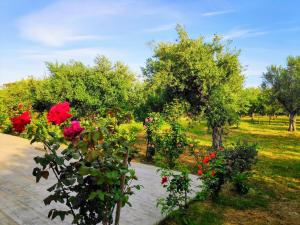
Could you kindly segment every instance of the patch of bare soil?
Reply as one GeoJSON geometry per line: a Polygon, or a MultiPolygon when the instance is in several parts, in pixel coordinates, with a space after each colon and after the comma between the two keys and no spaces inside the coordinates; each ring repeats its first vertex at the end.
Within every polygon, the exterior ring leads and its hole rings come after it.
{"type": "Polygon", "coordinates": [[[300,217],[300,210],[299,203],[295,201],[291,201],[287,202],[278,202],[270,204],[267,209],[258,208],[254,209],[242,210],[230,209],[226,209],[224,213],[225,222],[223,223],[226,225],[299,225],[300,217]]]}

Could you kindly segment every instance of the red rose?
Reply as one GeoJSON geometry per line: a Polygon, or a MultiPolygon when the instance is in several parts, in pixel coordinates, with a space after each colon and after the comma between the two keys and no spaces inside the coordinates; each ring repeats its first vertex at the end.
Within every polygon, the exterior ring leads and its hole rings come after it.
{"type": "Polygon", "coordinates": [[[63,102],[65,103],[60,103],[51,107],[50,111],[48,113],[47,117],[48,121],[57,125],[58,125],[64,122],[69,118],[73,116],[69,113],[70,109],[70,106],[68,102],[63,102]]]}
{"type": "Polygon", "coordinates": [[[217,153],[216,152],[212,152],[211,154],[210,152],[210,157],[211,159],[216,157],[217,153]]]}
{"type": "Polygon", "coordinates": [[[165,184],[168,180],[167,176],[163,176],[161,182],[161,184],[165,184]]]}
{"type": "Polygon", "coordinates": [[[211,176],[215,176],[215,172],[214,169],[211,173],[211,176]]]}
{"type": "Polygon", "coordinates": [[[202,167],[202,165],[200,164],[198,164],[198,169],[201,169],[202,167]]]}
{"type": "Polygon", "coordinates": [[[201,169],[200,168],[197,172],[198,175],[202,175],[203,173],[201,169]]]}
{"type": "Polygon", "coordinates": [[[203,160],[203,163],[206,164],[210,161],[210,157],[209,156],[205,156],[203,160]]]}
{"type": "Polygon", "coordinates": [[[12,118],[11,119],[12,124],[15,131],[20,133],[24,131],[25,130],[25,126],[28,124],[30,124],[31,120],[31,119],[30,115],[28,111],[24,112],[20,115],[20,116],[12,118]]]}
{"type": "Polygon", "coordinates": [[[78,121],[72,121],[71,124],[71,126],[67,127],[64,128],[64,133],[63,131],[64,137],[68,140],[75,140],[75,138],[85,129],[80,126],[80,122],[78,121]]]}

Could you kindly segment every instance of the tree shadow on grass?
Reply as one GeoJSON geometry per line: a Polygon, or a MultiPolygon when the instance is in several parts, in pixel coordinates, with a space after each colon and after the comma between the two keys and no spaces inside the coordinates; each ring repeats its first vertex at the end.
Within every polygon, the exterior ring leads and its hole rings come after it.
{"type": "Polygon", "coordinates": [[[265,156],[261,156],[260,159],[258,166],[262,167],[263,168],[262,172],[266,175],[271,177],[278,176],[288,178],[293,178],[300,179],[300,159],[294,159],[290,158],[284,159],[272,158],[265,156]]]}
{"type": "Polygon", "coordinates": [[[164,219],[158,224],[160,225],[213,225],[222,225],[223,223],[223,210],[219,207],[214,207],[214,204],[211,204],[198,201],[193,201],[189,203],[188,209],[183,211],[177,210],[170,214],[164,219]]]}

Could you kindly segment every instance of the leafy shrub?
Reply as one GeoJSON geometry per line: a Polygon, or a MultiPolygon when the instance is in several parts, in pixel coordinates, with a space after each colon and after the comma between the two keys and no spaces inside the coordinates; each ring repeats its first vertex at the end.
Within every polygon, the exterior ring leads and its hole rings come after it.
{"type": "Polygon", "coordinates": [[[188,144],[187,138],[183,132],[181,126],[176,122],[174,121],[170,123],[170,128],[165,132],[158,134],[156,134],[155,139],[155,144],[157,151],[157,153],[155,157],[156,161],[157,164],[161,167],[173,169],[178,165],[178,160],[180,156],[184,151],[188,144]]]}
{"type": "Polygon", "coordinates": [[[150,162],[155,154],[156,144],[155,136],[156,137],[158,130],[161,126],[163,122],[163,120],[159,113],[150,113],[148,117],[144,119],[144,127],[146,130],[146,140],[147,144],[146,155],[146,159],[150,162]]]}
{"type": "Polygon", "coordinates": [[[173,210],[178,208],[179,210],[187,207],[187,204],[189,199],[188,195],[191,191],[191,178],[190,180],[188,171],[179,172],[175,172],[171,170],[162,170],[161,173],[161,183],[166,190],[168,194],[169,195],[165,198],[159,198],[157,202],[157,206],[161,208],[161,212],[164,214],[168,214],[173,211],[173,210]]]}
{"type": "Polygon", "coordinates": [[[163,169],[160,169],[161,183],[165,189],[167,193],[167,197],[163,198],[159,198],[157,202],[157,206],[161,208],[162,214],[166,214],[171,212],[176,209],[181,209],[186,208],[189,200],[189,195],[188,195],[191,191],[191,180],[189,176],[189,171],[186,166],[179,163],[179,159],[181,155],[189,145],[188,139],[183,132],[181,127],[175,120],[169,122],[169,126],[167,129],[160,132],[154,132],[154,138],[156,150],[155,159],[156,164],[160,166],[163,169]],[[175,172],[174,169],[180,170],[175,172]]]}
{"type": "Polygon", "coordinates": [[[248,172],[238,172],[234,174],[233,174],[231,178],[232,181],[235,187],[235,191],[240,194],[247,194],[250,188],[249,184],[248,183],[248,179],[250,175],[248,172]]]}
{"type": "Polygon", "coordinates": [[[222,147],[218,150],[214,152],[209,153],[202,157],[202,161],[198,165],[198,170],[197,172],[200,177],[202,181],[201,185],[202,189],[198,196],[201,200],[210,196],[213,200],[217,200],[223,185],[227,182],[232,182],[235,187],[235,191],[241,194],[246,194],[249,190],[248,179],[250,175],[251,166],[256,162],[257,151],[256,150],[256,145],[253,145],[245,143],[238,143],[233,147],[225,149],[222,147]]]}
{"type": "MultiPolygon", "coordinates": [[[[47,179],[52,171],[57,180],[51,187],[47,189],[51,194],[44,200],[45,205],[50,205],[53,201],[61,203],[67,206],[67,210],[51,209],[47,217],[53,219],[59,216],[63,221],[68,214],[73,216],[72,224],[84,224],[95,225],[101,223],[104,225],[112,224],[114,220],[112,212],[116,211],[115,220],[118,225],[120,218],[120,210],[125,204],[129,204],[129,197],[134,193],[134,189],[140,189],[140,185],[131,185],[131,181],[137,179],[134,170],[128,167],[129,156],[134,144],[134,138],[133,129],[120,129],[116,118],[112,117],[97,119],[93,121],[84,121],[84,127],[82,127],[79,121],[74,120],[70,123],[67,119],[73,115],[69,115],[69,106],[66,102],[51,108],[48,114],[43,116],[38,120],[34,120],[28,127],[28,134],[32,141],[44,143],[45,155],[33,158],[38,166],[33,170],[33,174],[36,178],[36,182],[39,182],[41,178],[47,179]],[[61,148],[67,145],[63,151],[61,148]]],[[[22,126],[26,125],[25,121],[22,126]]]]}
{"type": "Polygon", "coordinates": [[[249,189],[248,178],[252,174],[248,172],[251,170],[252,165],[256,162],[257,158],[257,154],[256,145],[254,144],[249,144],[245,142],[243,143],[238,142],[235,146],[231,148],[227,148],[225,151],[225,157],[228,162],[228,174],[230,174],[230,178],[234,185],[235,185],[235,189],[238,193],[242,194],[246,194],[249,189]]]}
{"type": "Polygon", "coordinates": [[[219,194],[223,185],[226,181],[226,163],[224,159],[224,155],[223,152],[219,151],[217,152],[212,152],[204,156],[202,161],[198,165],[198,169],[197,173],[200,177],[202,181],[202,184],[200,185],[202,189],[198,196],[200,199],[204,199],[211,196],[214,201],[218,198],[219,194]]]}
{"type": "Polygon", "coordinates": [[[225,149],[225,156],[229,163],[231,170],[236,171],[243,172],[251,169],[251,167],[256,161],[257,152],[255,144],[249,144],[245,142],[241,143],[239,142],[233,147],[225,149]]]}

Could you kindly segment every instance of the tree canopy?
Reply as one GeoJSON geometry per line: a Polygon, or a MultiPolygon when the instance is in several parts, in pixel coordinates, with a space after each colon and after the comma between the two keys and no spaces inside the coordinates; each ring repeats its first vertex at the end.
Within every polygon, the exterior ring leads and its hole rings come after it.
{"type": "Polygon", "coordinates": [[[68,100],[78,113],[78,116],[84,116],[96,113],[104,113],[107,108],[118,108],[123,111],[129,112],[133,112],[139,100],[139,95],[136,93],[138,89],[139,83],[134,74],[127,66],[120,62],[112,63],[105,57],[101,56],[96,58],[94,66],[87,66],[79,62],[72,61],[68,63],[47,63],[49,74],[45,79],[37,80],[32,78],[8,84],[4,87],[2,95],[5,95],[5,105],[9,108],[15,108],[21,102],[27,105],[31,105],[37,111],[41,112],[48,109],[52,105],[59,102],[68,100]]]}
{"type": "Polygon", "coordinates": [[[300,111],[300,56],[293,57],[292,55],[287,58],[287,67],[285,68],[280,66],[272,65],[267,68],[267,72],[263,74],[263,88],[269,88],[271,92],[271,95],[275,97],[278,101],[285,109],[289,114],[290,119],[289,126],[289,131],[296,131],[295,115],[300,111]]]}
{"type": "Polygon", "coordinates": [[[238,119],[238,97],[243,85],[244,77],[241,73],[241,66],[238,58],[239,52],[235,50],[230,50],[228,45],[222,43],[219,37],[215,36],[211,42],[205,42],[202,36],[196,39],[189,38],[188,34],[182,26],[177,26],[178,40],[173,43],[162,42],[156,45],[154,49],[154,54],[152,58],[148,59],[144,72],[148,79],[149,85],[154,88],[154,93],[161,96],[159,104],[164,104],[176,98],[190,103],[190,112],[194,114],[204,113],[207,119],[209,127],[213,128],[213,143],[214,147],[219,147],[222,143],[221,137],[222,127],[228,123],[231,123],[238,119]]]}

